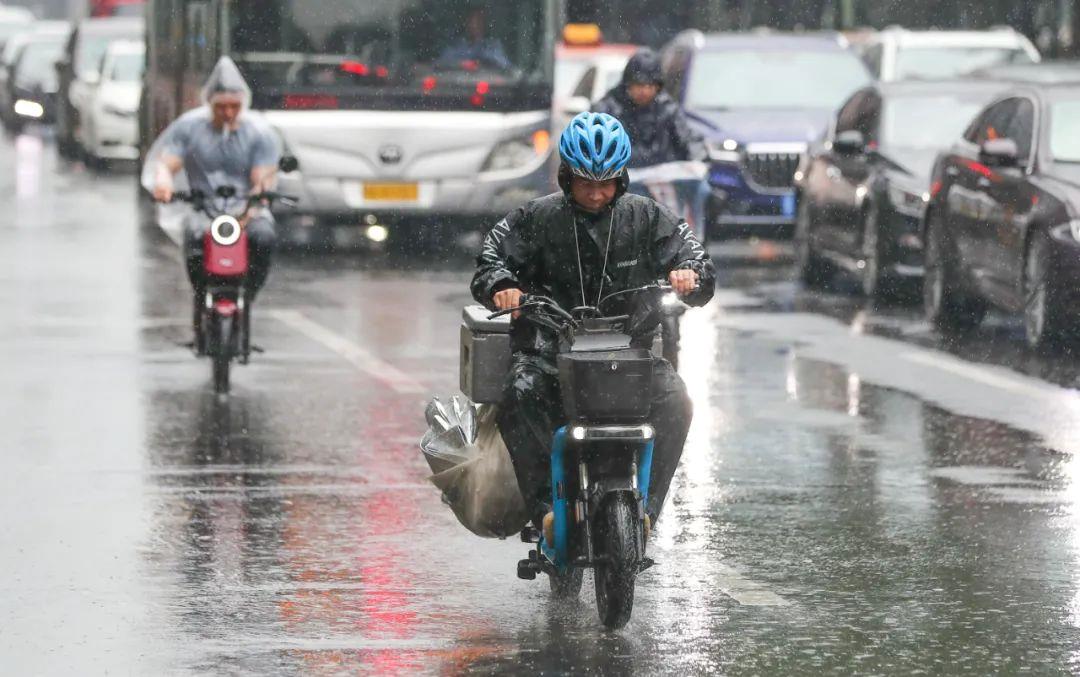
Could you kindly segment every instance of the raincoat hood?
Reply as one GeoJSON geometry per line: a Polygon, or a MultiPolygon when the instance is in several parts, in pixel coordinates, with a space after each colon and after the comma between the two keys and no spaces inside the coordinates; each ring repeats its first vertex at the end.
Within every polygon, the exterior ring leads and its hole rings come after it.
{"type": "Polygon", "coordinates": [[[213,97],[218,94],[225,93],[242,96],[244,109],[250,108],[252,94],[251,89],[233,60],[227,56],[222,56],[217,63],[205,82],[201,94],[203,104],[209,105],[213,97]]]}
{"type": "Polygon", "coordinates": [[[624,85],[635,84],[656,84],[662,87],[664,83],[659,55],[651,49],[646,48],[638,51],[629,60],[625,68],[622,81],[624,85]]]}

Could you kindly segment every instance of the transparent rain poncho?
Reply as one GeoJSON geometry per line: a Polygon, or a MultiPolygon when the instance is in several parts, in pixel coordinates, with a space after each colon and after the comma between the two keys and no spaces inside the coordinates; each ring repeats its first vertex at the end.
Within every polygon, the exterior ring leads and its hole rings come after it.
{"type": "MultiPolygon", "coordinates": [[[[223,56],[217,63],[205,82],[201,94],[203,105],[185,113],[170,124],[153,143],[146,156],[140,179],[142,186],[151,193],[154,189],[162,156],[177,153],[176,149],[185,145],[179,138],[184,137],[189,143],[191,135],[215,135],[224,142],[241,131],[244,138],[262,138],[272,140],[273,150],[264,155],[276,157],[267,164],[275,164],[280,156],[280,142],[277,135],[263,116],[250,110],[252,92],[236,64],[228,56],[223,56]],[[234,126],[214,130],[209,123],[213,118],[211,105],[215,97],[224,94],[241,96],[243,108],[234,126]]],[[[238,195],[246,192],[249,177],[233,167],[232,171],[224,163],[216,166],[197,165],[197,175],[189,178],[185,169],[173,176],[174,191],[189,191],[192,183],[203,184],[194,186],[209,191],[218,186],[231,185],[238,188],[238,195]]],[[[183,206],[174,204],[159,206],[159,223],[171,235],[180,229],[184,216],[189,210],[183,206]]],[[[188,167],[189,158],[182,157],[188,167]]]]}

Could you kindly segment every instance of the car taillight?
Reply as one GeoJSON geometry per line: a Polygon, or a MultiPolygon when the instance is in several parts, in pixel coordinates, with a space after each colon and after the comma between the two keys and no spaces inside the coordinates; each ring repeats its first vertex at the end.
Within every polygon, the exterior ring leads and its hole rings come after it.
{"type": "Polygon", "coordinates": [[[283,103],[285,109],[337,109],[339,105],[338,97],[331,95],[318,95],[296,94],[294,95],[285,95],[283,103]]]}

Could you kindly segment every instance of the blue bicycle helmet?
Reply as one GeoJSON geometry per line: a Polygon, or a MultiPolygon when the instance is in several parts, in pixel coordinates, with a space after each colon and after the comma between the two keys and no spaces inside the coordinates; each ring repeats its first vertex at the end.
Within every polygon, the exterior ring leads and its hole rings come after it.
{"type": "Polygon", "coordinates": [[[605,181],[622,175],[631,157],[631,145],[629,134],[615,117],[605,113],[583,112],[574,117],[560,137],[559,150],[563,162],[573,174],[593,181],[605,181]]]}

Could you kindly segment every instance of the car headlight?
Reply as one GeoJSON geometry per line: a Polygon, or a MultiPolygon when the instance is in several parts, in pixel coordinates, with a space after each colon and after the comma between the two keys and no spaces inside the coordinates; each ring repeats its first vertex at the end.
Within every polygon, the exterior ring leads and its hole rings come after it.
{"type": "Polygon", "coordinates": [[[896,211],[906,215],[917,217],[921,217],[929,200],[929,195],[926,191],[909,190],[890,182],[888,191],[890,201],[896,211]]]}
{"type": "Polygon", "coordinates": [[[481,171],[487,172],[498,171],[510,171],[524,168],[545,157],[550,147],[550,133],[546,130],[536,130],[530,134],[505,140],[499,143],[488,157],[481,171]]]}
{"type": "Polygon", "coordinates": [[[740,163],[742,158],[742,152],[740,146],[736,140],[732,139],[726,139],[721,142],[710,140],[706,141],[706,147],[710,160],[717,162],[740,163]]]}
{"type": "Polygon", "coordinates": [[[1080,219],[1073,219],[1068,222],[1069,231],[1076,242],[1080,242],[1080,219]]]}

